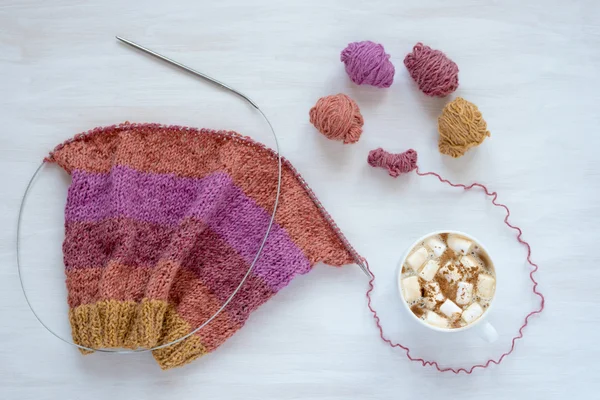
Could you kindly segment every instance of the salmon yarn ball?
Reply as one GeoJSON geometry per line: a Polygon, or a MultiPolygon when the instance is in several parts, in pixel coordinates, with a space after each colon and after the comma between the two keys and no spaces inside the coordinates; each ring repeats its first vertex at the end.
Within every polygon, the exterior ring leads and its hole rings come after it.
{"type": "Polygon", "coordinates": [[[341,141],[345,144],[356,143],[360,138],[364,121],[358,106],[355,101],[348,96],[341,93],[320,98],[315,105],[311,109],[309,113],[311,122],[317,130],[329,139],[341,141]]]}
{"type": "Polygon", "coordinates": [[[490,137],[490,133],[487,129],[487,124],[477,106],[459,97],[446,105],[438,119],[438,123],[439,139],[438,144],[440,153],[456,158],[463,156],[467,150],[482,143],[486,137],[490,137]]]}

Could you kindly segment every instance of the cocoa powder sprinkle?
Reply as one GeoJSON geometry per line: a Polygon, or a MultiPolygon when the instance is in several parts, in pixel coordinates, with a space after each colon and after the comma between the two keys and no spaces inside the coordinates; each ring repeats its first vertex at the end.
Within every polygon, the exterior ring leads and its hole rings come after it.
{"type": "Polygon", "coordinates": [[[452,249],[448,248],[442,254],[439,259],[439,265],[443,267],[448,261],[456,259],[456,255],[454,251],[452,249]]]}
{"type": "Polygon", "coordinates": [[[425,312],[425,311],[420,305],[416,304],[411,307],[411,312],[412,310],[413,314],[419,318],[423,316],[425,312]]]}
{"type": "Polygon", "coordinates": [[[457,289],[457,284],[452,281],[451,282],[447,281],[445,277],[441,276],[439,274],[435,276],[435,281],[439,284],[441,292],[445,297],[453,301],[457,300],[456,299],[457,289]]]}

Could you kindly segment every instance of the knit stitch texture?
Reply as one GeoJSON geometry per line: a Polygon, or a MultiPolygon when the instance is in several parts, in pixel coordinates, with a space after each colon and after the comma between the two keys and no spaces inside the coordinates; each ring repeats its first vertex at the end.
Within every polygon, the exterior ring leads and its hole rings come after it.
{"type": "MultiPolygon", "coordinates": [[[[59,145],[46,160],[59,165],[72,176],[65,212],[65,237],[63,249],[73,342],[89,348],[152,348],[180,338],[205,322],[225,303],[248,270],[262,242],[272,214],[278,179],[277,156],[272,150],[237,133],[152,124],[126,124],[94,129],[59,145]]],[[[216,349],[243,326],[253,311],[290,283],[295,276],[307,273],[318,261],[338,267],[360,259],[300,176],[286,159],[282,159],[282,183],[280,200],[271,232],[249,278],[226,308],[204,328],[181,342],[152,352],[162,369],[180,366],[216,349]]]]}

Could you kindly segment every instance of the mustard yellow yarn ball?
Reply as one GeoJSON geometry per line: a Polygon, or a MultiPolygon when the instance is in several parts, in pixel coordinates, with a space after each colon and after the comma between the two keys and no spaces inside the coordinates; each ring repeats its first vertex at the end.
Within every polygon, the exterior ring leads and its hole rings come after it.
{"type": "Polygon", "coordinates": [[[444,107],[442,114],[438,118],[438,122],[439,140],[438,144],[440,153],[456,158],[463,156],[467,150],[482,143],[486,137],[490,137],[490,133],[487,129],[487,125],[481,113],[476,105],[460,97],[458,97],[444,107]]]}

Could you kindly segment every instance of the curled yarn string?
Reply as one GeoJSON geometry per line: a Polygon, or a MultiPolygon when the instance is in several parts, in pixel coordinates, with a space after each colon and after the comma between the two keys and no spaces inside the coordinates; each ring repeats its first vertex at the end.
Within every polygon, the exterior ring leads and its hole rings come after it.
{"type": "MultiPolygon", "coordinates": [[[[365,258],[363,261],[371,275],[369,283],[369,288],[366,293],[368,307],[373,316],[381,338],[385,342],[392,348],[397,347],[405,351],[407,358],[411,361],[420,363],[423,367],[428,366],[433,366],[438,372],[450,372],[457,374],[463,372],[470,375],[475,369],[482,368],[486,368],[491,364],[500,364],[506,356],[510,355],[514,350],[516,345],[516,341],[523,337],[523,331],[528,324],[531,317],[542,312],[545,306],[545,296],[537,289],[538,283],[534,277],[534,275],[539,269],[538,265],[531,260],[531,247],[529,243],[522,238],[522,229],[519,227],[509,222],[510,212],[509,208],[504,204],[497,202],[498,192],[492,192],[484,185],[476,182],[469,185],[459,184],[453,183],[434,172],[421,172],[418,167],[415,167],[416,173],[420,176],[434,176],[441,182],[457,188],[461,188],[465,190],[470,190],[474,188],[481,188],[487,196],[491,197],[492,204],[497,207],[503,208],[506,214],[503,222],[510,228],[517,232],[517,240],[527,248],[527,261],[532,268],[529,274],[530,279],[533,283],[532,288],[532,292],[540,298],[540,307],[527,314],[522,325],[520,327],[517,335],[512,338],[510,349],[504,353],[497,359],[488,359],[485,363],[473,365],[469,368],[463,368],[441,367],[438,362],[425,360],[423,358],[413,357],[410,352],[410,348],[394,341],[385,336],[381,323],[380,318],[372,304],[371,294],[374,289],[375,276],[370,268],[365,258]]],[[[399,157],[407,153],[407,152],[395,155],[399,157]]]]}

